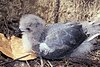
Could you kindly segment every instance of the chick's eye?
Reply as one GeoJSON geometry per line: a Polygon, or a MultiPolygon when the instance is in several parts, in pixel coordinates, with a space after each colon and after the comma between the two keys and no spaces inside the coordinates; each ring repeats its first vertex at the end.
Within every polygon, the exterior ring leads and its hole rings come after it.
{"type": "Polygon", "coordinates": [[[26,29],[30,31],[30,28],[26,28],[26,29]]]}

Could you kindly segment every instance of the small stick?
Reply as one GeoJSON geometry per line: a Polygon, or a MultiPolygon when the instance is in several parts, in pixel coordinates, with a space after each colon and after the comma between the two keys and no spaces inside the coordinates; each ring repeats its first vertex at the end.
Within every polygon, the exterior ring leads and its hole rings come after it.
{"type": "Polygon", "coordinates": [[[87,41],[91,41],[92,40],[96,37],[100,35],[100,33],[96,33],[98,34],[95,34],[89,38],[88,37],[87,41]]]}
{"type": "Polygon", "coordinates": [[[53,66],[49,60],[46,61],[49,63],[50,67],[54,67],[53,66]]]}
{"type": "Polygon", "coordinates": [[[40,59],[41,67],[44,67],[43,60],[41,56],[40,55],[40,59]]]}
{"type": "Polygon", "coordinates": [[[23,58],[29,56],[31,54],[27,54],[27,55],[21,57],[11,61],[5,62],[0,64],[0,66],[13,62],[23,58]]]}
{"type": "Polygon", "coordinates": [[[31,67],[27,60],[26,61],[26,65],[27,63],[28,67],[31,67]]]}

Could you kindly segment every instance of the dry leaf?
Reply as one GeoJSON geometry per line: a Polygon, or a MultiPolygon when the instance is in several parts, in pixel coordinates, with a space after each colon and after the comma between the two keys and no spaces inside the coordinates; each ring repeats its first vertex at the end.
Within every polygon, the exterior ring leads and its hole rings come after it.
{"type": "Polygon", "coordinates": [[[22,43],[22,39],[18,38],[19,37],[12,36],[10,40],[6,39],[3,34],[0,33],[0,51],[9,57],[13,59],[16,59],[24,56],[30,54],[30,55],[24,58],[20,59],[21,60],[29,60],[34,59],[38,56],[34,53],[36,52],[29,53],[26,53],[23,49],[22,43]]]}
{"type": "Polygon", "coordinates": [[[12,58],[13,58],[11,46],[9,45],[9,41],[5,38],[3,34],[0,34],[0,51],[6,55],[12,58]]]}

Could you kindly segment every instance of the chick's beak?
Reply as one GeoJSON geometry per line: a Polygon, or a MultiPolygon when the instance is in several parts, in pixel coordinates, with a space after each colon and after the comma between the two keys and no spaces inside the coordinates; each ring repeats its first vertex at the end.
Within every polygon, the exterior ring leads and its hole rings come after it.
{"type": "Polygon", "coordinates": [[[21,31],[19,28],[17,31],[14,32],[20,34],[24,31],[21,31]]]}

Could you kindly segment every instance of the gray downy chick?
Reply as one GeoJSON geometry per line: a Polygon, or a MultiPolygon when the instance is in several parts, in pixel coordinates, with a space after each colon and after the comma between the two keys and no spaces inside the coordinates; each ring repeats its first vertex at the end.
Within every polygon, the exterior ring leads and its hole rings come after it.
{"type": "MultiPolygon", "coordinates": [[[[76,23],[72,24],[74,23],[68,23],[64,24],[56,23],[58,24],[53,24],[48,27],[49,28],[47,32],[47,35],[43,43],[41,43],[39,47],[41,56],[47,59],[61,59],[67,56],[69,57],[73,52],[77,52],[73,50],[77,49],[80,45],[87,37],[84,32],[82,28],[82,25],[76,23]]],[[[81,46],[80,50],[82,48],[81,46]]],[[[89,46],[88,48],[90,48],[89,46]]],[[[73,54],[72,56],[74,56],[73,54]]]]}
{"type": "Polygon", "coordinates": [[[45,21],[37,16],[36,16],[32,14],[25,14],[27,15],[23,15],[20,20],[20,24],[19,27],[22,32],[22,40],[23,46],[25,51],[28,52],[32,50],[32,49],[36,51],[38,50],[38,46],[41,35],[42,34],[45,27],[45,21]]]}

